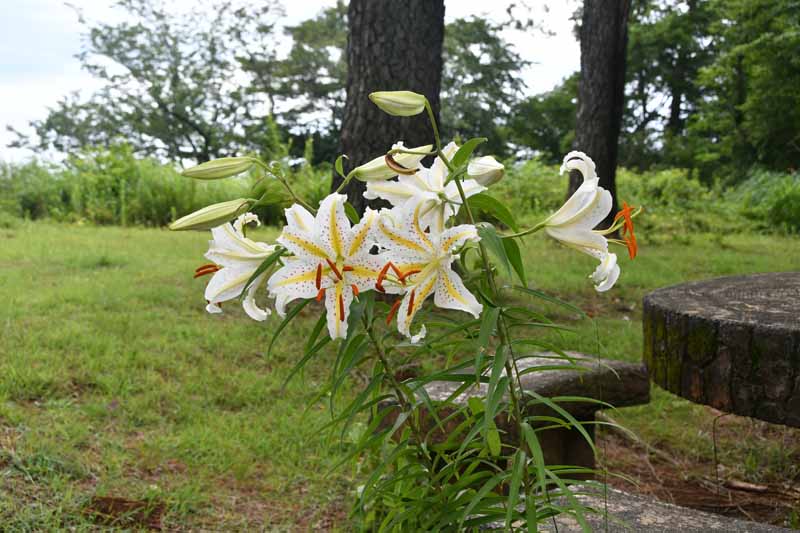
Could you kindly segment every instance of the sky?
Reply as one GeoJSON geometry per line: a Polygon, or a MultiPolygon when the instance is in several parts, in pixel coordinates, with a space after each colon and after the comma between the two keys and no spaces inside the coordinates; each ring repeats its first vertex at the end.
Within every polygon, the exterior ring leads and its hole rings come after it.
{"type": "MultiPolygon", "coordinates": [[[[5,129],[8,124],[19,130],[29,132],[28,122],[47,117],[48,108],[55,106],[62,97],[77,90],[86,97],[101,85],[82,69],[75,55],[80,51],[82,29],[73,5],[91,19],[109,21],[121,16],[109,0],[0,0],[3,15],[0,19],[0,161],[25,161],[33,156],[31,152],[6,146],[15,137],[5,129]]],[[[554,35],[548,36],[536,30],[526,32],[508,31],[504,36],[522,57],[534,63],[520,74],[528,86],[525,93],[534,94],[551,89],[567,76],[579,68],[579,46],[572,33],[573,24],[570,17],[576,6],[575,0],[550,0],[547,11],[542,0],[526,0],[532,17],[543,24],[554,35]]],[[[498,20],[504,17],[509,0],[445,0],[446,21],[474,15],[498,20]]],[[[314,16],[322,9],[335,4],[335,0],[283,0],[286,16],[283,22],[289,25],[314,16]]],[[[196,0],[172,0],[173,4],[191,6],[196,0]]]]}

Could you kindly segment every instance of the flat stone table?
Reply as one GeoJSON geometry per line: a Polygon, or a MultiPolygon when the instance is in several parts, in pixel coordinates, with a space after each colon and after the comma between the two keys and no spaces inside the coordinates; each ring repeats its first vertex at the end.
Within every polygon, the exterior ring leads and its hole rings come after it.
{"type": "Polygon", "coordinates": [[[695,402],[709,405],[721,410],[770,422],[800,427],[800,272],[727,277],[678,285],[654,291],[644,297],[644,357],[651,379],[662,388],[695,402]]]}

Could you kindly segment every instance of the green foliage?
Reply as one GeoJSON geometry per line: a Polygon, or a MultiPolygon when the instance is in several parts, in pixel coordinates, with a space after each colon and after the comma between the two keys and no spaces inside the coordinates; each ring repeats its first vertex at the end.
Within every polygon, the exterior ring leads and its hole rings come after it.
{"type": "Polygon", "coordinates": [[[516,106],[511,124],[510,141],[517,145],[531,149],[544,161],[551,164],[560,164],[563,156],[571,150],[575,134],[575,118],[577,110],[577,88],[579,73],[574,73],[551,91],[525,99],[516,106]]]}
{"type": "Polygon", "coordinates": [[[507,150],[506,138],[511,109],[516,105],[524,84],[518,73],[527,63],[500,34],[504,26],[495,24],[484,18],[473,17],[466,19],[457,19],[447,25],[443,47],[443,61],[441,104],[441,122],[458,138],[488,137],[487,151],[504,156],[507,150]]]}
{"type": "Polygon", "coordinates": [[[782,174],[765,171],[758,171],[728,195],[740,208],[740,212],[746,216],[756,221],[761,229],[777,229],[792,233],[800,233],[800,173],[782,174]]]}

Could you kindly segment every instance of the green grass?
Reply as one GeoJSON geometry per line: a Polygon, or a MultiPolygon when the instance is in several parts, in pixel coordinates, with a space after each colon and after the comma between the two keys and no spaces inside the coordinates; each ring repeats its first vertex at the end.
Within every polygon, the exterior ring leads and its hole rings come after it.
{"type": "MultiPolygon", "coordinates": [[[[166,503],[164,526],[179,529],[347,530],[346,514],[360,475],[357,464],[326,473],[349,450],[348,440],[328,439],[318,430],[328,420],[327,401],[312,402],[326,379],[330,354],[325,354],[283,390],[282,386],[319,311],[313,305],[278,339],[271,358],[265,352],[278,321],[256,324],[232,302],[221,317],[205,314],[202,293],[205,280],[192,280],[193,269],[202,263],[208,237],[205,233],[171,233],[161,230],[23,223],[0,230],[0,410],[0,522],[9,530],[91,529],[97,525],[87,514],[93,495],[166,503]]],[[[737,235],[721,238],[696,235],[683,242],[642,243],[640,256],[633,264],[622,258],[623,273],[617,288],[603,296],[594,292],[588,279],[594,261],[535,236],[528,239],[527,263],[532,285],[578,304],[596,318],[593,323],[562,313],[558,317],[577,333],[551,336],[562,347],[633,361],[641,358],[641,297],[654,288],[686,280],[738,273],[790,270],[800,265],[800,240],[773,236],[737,235]]],[[[710,456],[710,411],[655,389],[651,405],[619,411],[615,416],[650,442],[706,459],[710,456]]],[[[731,436],[720,442],[723,462],[751,472],[750,478],[790,476],[776,443],[731,436]]],[[[274,236],[274,230],[264,230],[263,238],[274,236]]]]}

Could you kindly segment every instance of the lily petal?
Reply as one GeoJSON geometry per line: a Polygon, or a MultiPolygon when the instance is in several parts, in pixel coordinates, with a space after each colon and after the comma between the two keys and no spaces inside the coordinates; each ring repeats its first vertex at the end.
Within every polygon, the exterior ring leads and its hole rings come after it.
{"type": "Polygon", "coordinates": [[[315,222],[314,216],[305,208],[298,204],[295,204],[284,210],[285,216],[288,226],[294,230],[311,234],[314,230],[315,222]]]}
{"type": "MultiPolygon", "coordinates": [[[[313,298],[320,292],[316,284],[317,270],[320,262],[302,259],[288,259],[285,264],[271,276],[268,282],[268,291],[276,297],[276,310],[281,317],[285,316],[285,306],[290,302],[298,298],[307,299],[313,298]]],[[[320,289],[329,287],[332,283],[328,277],[322,277],[320,289]]]]}
{"type": "Polygon", "coordinates": [[[479,317],[483,307],[466,287],[460,277],[451,269],[450,265],[444,266],[443,264],[439,269],[435,291],[434,302],[437,307],[448,309],[464,311],[472,314],[475,318],[479,317]]]}
{"type": "Polygon", "coordinates": [[[266,278],[266,274],[262,274],[248,287],[247,292],[243,301],[243,308],[250,318],[257,321],[265,321],[270,314],[270,310],[258,307],[255,301],[255,296],[257,291],[261,286],[266,278]]]}
{"type": "Polygon", "coordinates": [[[620,268],[617,262],[617,256],[613,253],[609,253],[604,256],[600,264],[591,276],[592,281],[595,283],[595,289],[599,292],[604,292],[613,287],[620,275],[620,268]]]}
{"type": "Polygon", "coordinates": [[[433,271],[426,276],[418,281],[412,286],[408,288],[406,293],[401,302],[397,315],[397,320],[398,332],[410,338],[419,337],[411,334],[410,327],[416,314],[420,310],[425,299],[433,293],[436,287],[437,279],[437,273],[433,271]]]}
{"type": "Polygon", "coordinates": [[[328,252],[328,256],[333,260],[338,257],[346,257],[346,234],[351,229],[349,220],[345,214],[344,205],[347,200],[347,196],[340,194],[329,194],[321,203],[315,220],[316,224],[315,229],[319,244],[328,252]]]}
{"type": "Polygon", "coordinates": [[[325,292],[325,303],[327,314],[327,323],[329,334],[331,339],[346,338],[348,327],[349,309],[353,299],[353,292],[351,287],[339,282],[325,292]]]}

